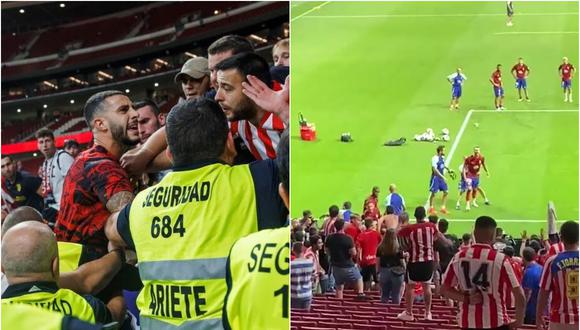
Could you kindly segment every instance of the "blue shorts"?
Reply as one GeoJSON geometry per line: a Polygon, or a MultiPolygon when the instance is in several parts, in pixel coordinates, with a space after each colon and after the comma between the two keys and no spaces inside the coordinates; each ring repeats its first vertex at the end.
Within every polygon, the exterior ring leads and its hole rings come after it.
{"type": "Polygon", "coordinates": [[[572,79],[567,79],[569,80],[563,80],[561,84],[562,88],[571,88],[572,85],[571,80],[572,79]]]}
{"type": "Polygon", "coordinates": [[[462,89],[461,86],[453,86],[452,89],[452,96],[453,98],[457,98],[461,97],[462,93],[462,89]]]}
{"type": "Polygon", "coordinates": [[[527,83],[526,79],[521,78],[523,79],[518,78],[517,80],[516,78],[516,88],[519,89],[526,89],[527,87],[527,83]]]}
{"type": "Polygon", "coordinates": [[[334,266],[332,266],[332,273],[335,279],[336,286],[346,284],[354,283],[363,278],[358,268],[355,266],[347,268],[343,268],[334,266]]]}
{"type": "Polygon", "coordinates": [[[479,186],[479,177],[475,177],[477,178],[472,178],[472,183],[471,185],[473,190],[477,189],[479,186]]]}
{"type": "Polygon", "coordinates": [[[437,176],[432,176],[430,182],[429,192],[435,193],[439,191],[447,192],[448,188],[447,183],[441,178],[437,176]]]}
{"type": "Polygon", "coordinates": [[[494,96],[497,97],[501,97],[499,96],[503,97],[504,95],[504,91],[503,87],[495,87],[494,85],[494,96]]]}

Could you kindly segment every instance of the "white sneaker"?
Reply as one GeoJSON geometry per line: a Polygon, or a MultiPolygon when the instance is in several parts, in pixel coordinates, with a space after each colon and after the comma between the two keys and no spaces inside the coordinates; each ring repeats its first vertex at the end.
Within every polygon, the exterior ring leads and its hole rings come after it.
{"type": "Polygon", "coordinates": [[[472,202],[473,207],[475,207],[475,208],[479,207],[479,206],[475,200],[472,202]]]}
{"type": "Polygon", "coordinates": [[[414,318],[412,314],[409,314],[405,311],[402,312],[397,315],[397,317],[398,319],[406,321],[414,321],[414,318]]]}
{"type": "Polygon", "coordinates": [[[457,203],[455,208],[456,210],[460,210],[460,205],[458,202],[458,205],[457,203]]]}
{"type": "Polygon", "coordinates": [[[425,314],[425,320],[429,320],[429,321],[433,320],[432,315],[432,313],[428,312],[430,313],[425,314]]]}
{"type": "Polygon", "coordinates": [[[522,102],[523,100],[524,99],[520,98],[519,97],[518,102],[522,102]]]}
{"type": "Polygon", "coordinates": [[[511,22],[509,22],[505,25],[509,26],[513,26],[513,23],[511,22]]]}
{"type": "Polygon", "coordinates": [[[505,109],[502,105],[500,108],[501,111],[505,110],[505,109]]]}
{"type": "Polygon", "coordinates": [[[527,102],[531,102],[531,99],[527,98],[526,100],[527,102]]]}
{"type": "Polygon", "coordinates": [[[470,206],[471,205],[467,204],[465,209],[466,211],[470,211],[470,206]]]}
{"type": "Polygon", "coordinates": [[[568,98],[566,97],[565,96],[564,102],[568,102],[568,98]]]}

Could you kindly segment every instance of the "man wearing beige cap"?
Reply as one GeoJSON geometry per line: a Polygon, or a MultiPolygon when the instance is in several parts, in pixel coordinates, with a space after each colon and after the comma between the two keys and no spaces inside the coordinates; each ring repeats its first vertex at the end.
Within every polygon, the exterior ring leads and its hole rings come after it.
{"type": "Polygon", "coordinates": [[[205,95],[205,93],[209,90],[210,80],[210,72],[208,68],[208,60],[203,57],[195,57],[184,63],[180,72],[175,76],[174,80],[177,84],[181,83],[182,90],[184,94],[185,99],[191,99],[200,97],[205,95]]]}

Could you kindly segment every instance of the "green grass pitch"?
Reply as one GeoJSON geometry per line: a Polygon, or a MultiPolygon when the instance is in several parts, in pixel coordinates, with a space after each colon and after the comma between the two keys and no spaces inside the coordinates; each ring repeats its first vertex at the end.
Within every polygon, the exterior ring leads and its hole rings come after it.
{"type": "Polygon", "coordinates": [[[444,128],[451,130],[451,141],[446,143],[451,168],[456,171],[464,156],[470,153],[474,145],[480,145],[492,177],[482,176],[482,184],[493,204],[466,212],[453,209],[457,198],[457,181],[449,181],[448,219],[452,222],[449,231],[458,234],[470,231],[476,216],[487,214],[499,219],[499,225],[517,237],[523,229],[537,233],[545,224],[547,202],[553,199],[560,219],[578,219],[578,79],[573,79],[574,103],[564,103],[557,69],[563,56],[567,56],[572,64],[578,66],[578,2],[515,2],[514,26],[506,27],[505,2],[291,2],[292,66],[291,215],[299,218],[303,209],[311,209],[316,216],[326,213],[329,206],[351,200],[354,212],[361,212],[363,201],[375,184],[381,187],[381,204],[391,183],[396,183],[409,208],[427,203],[431,159],[438,143],[414,142],[411,137],[432,127],[437,134],[444,128]],[[528,84],[531,102],[518,102],[514,81],[509,71],[518,58],[522,56],[531,69],[528,84]],[[449,112],[450,87],[445,78],[460,66],[467,77],[459,111],[449,112]],[[489,78],[497,63],[503,64],[506,112],[493,112],[493,96],[489,78]],[[316,125],[318,139],[314,143],[299,140],[298,112],[316,125]],[[383,147],[384,141],[404,136],[408,141],[403,147],[383,147]],[[352,133],[354,143],[339,143],[342,132],[352,133]],[[458,140],[458,134],[463,124],[464,130],[458,140]]]}

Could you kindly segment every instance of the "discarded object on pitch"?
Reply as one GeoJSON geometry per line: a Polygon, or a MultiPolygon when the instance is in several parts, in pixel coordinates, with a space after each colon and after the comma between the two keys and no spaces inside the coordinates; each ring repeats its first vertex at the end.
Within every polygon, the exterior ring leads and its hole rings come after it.
{"type": "Polygon", "coordinates": [[[352,140],[350,132],[345,132],[347,133],[342,133],[341,136],[340,141],[343,142],[353,142],[353,140],[352,140]]]}
{"type": "Polygon", "coordinates": [[[406,138],[402,137],[401,138],[394,140],[390,140],[384,143],[384,146],[401,146],[406,142],[406,138]]]}
{"type": "Polygon", "coordinates": [[[314,124],[312,123],[308,123],[307,121],[302,114],[303,113],[299,113],[299,117],[300,133],[301,139],[305,141],[312,141],[316,140],[316,129],[314,124]]]}
{"type": "Polygon", "coordinates": [[[456,173],[452,170],[448,170],[448,173],[451,179],[454,180],[456,179],[456,173]]]}

